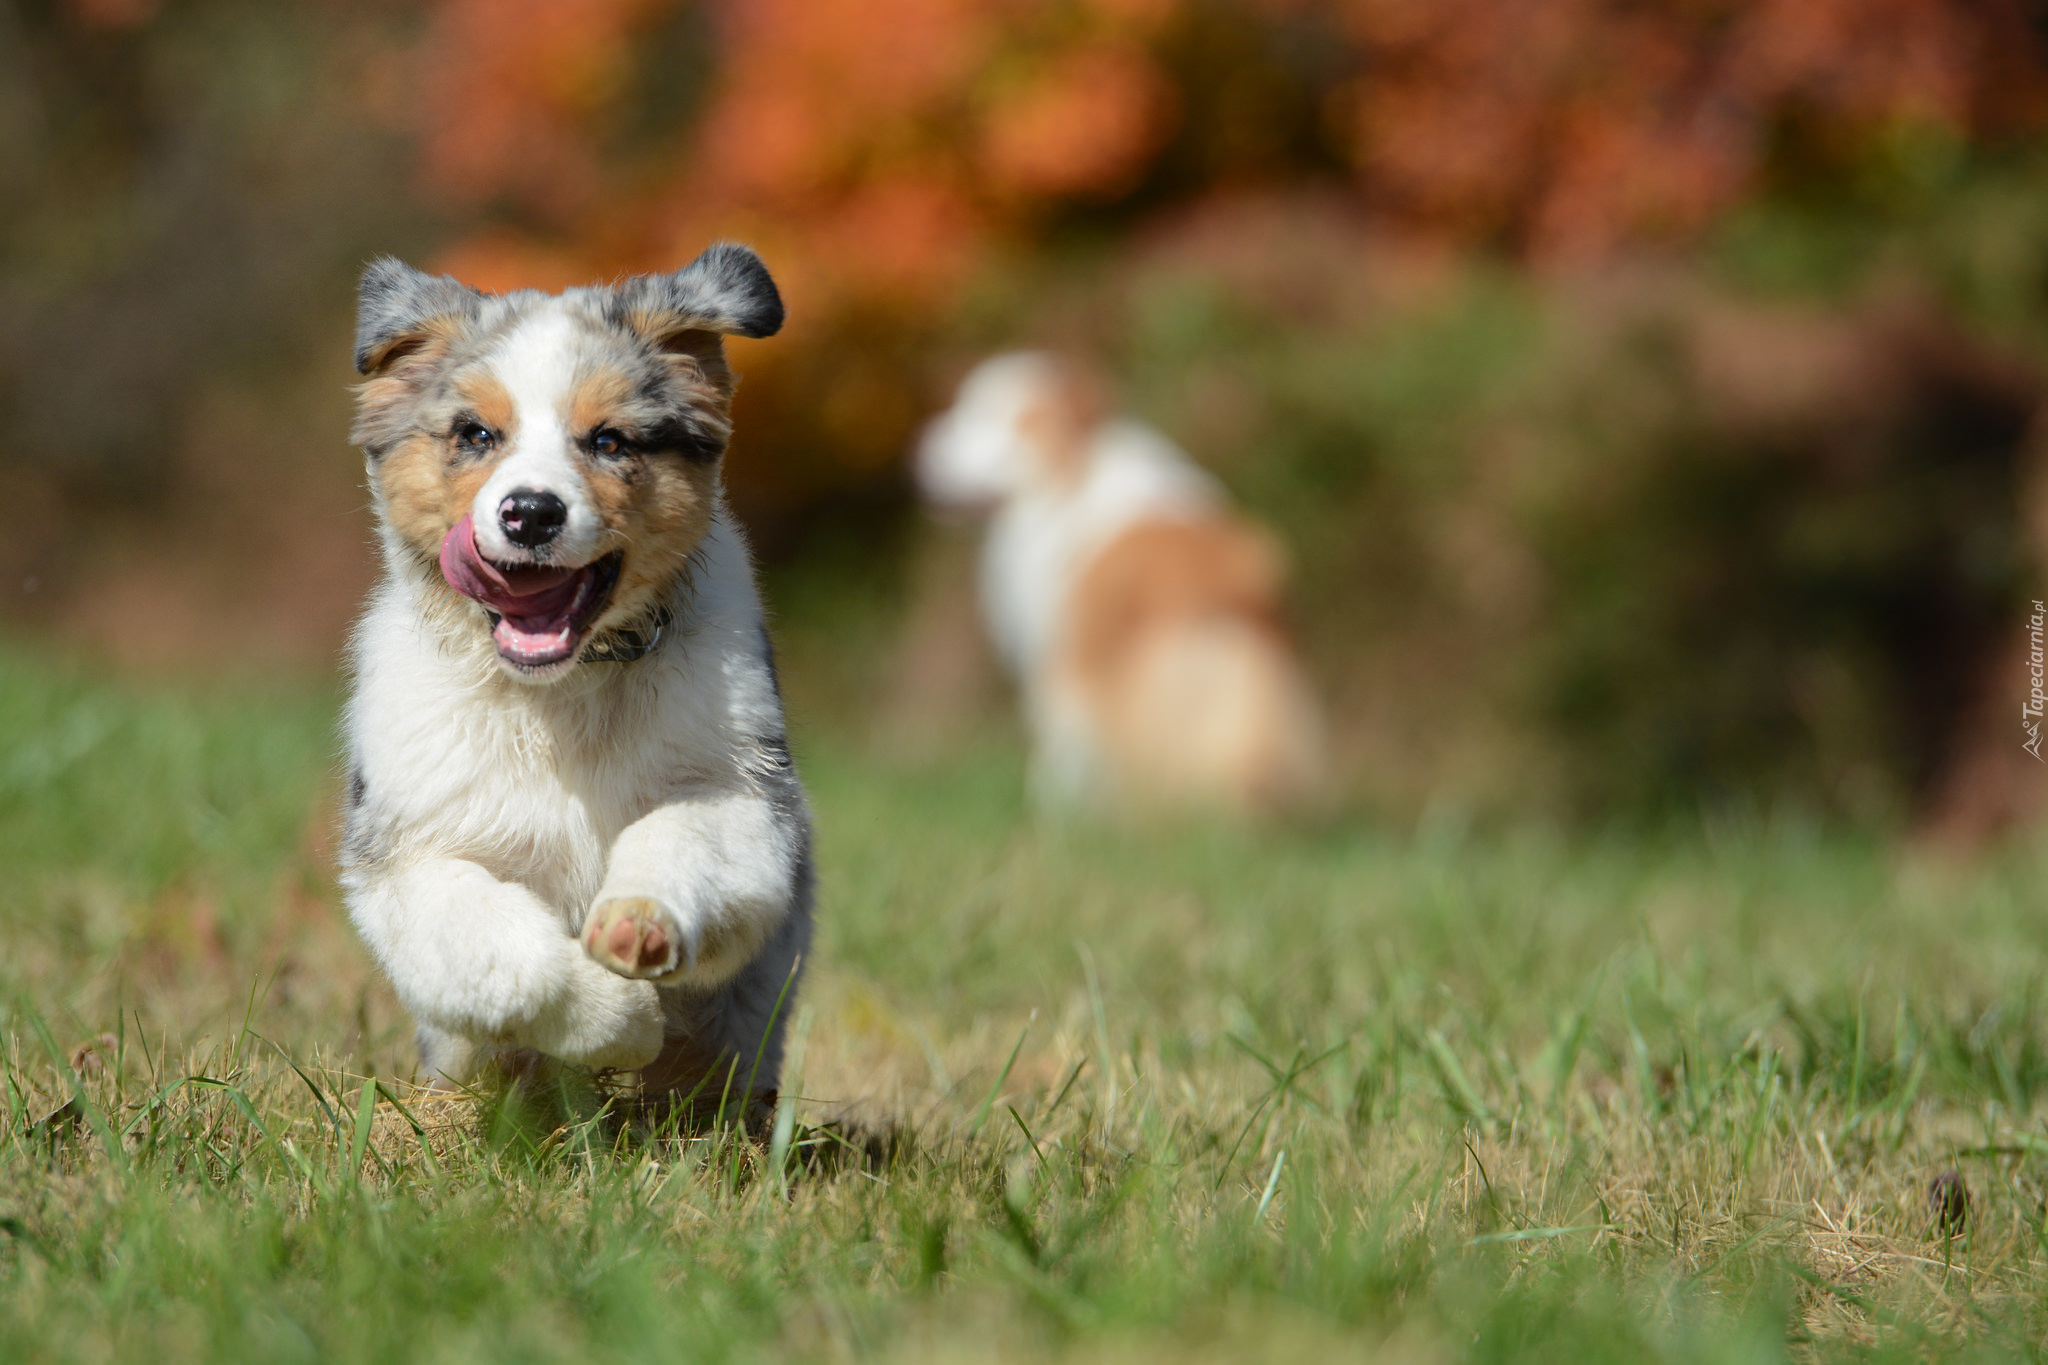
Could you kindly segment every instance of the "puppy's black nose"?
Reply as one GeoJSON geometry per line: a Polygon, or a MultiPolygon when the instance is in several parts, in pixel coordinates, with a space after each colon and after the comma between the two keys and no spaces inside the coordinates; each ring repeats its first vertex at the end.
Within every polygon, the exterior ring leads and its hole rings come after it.
{"type": "Polygon", "coordinates": [[[566,520],[567,508],[559,497],[549,492],[521,488],[508,495],[499,505],[498,517],[505,534],[513,543],[531,549],[547,544],[558,536],[566,520]]]}

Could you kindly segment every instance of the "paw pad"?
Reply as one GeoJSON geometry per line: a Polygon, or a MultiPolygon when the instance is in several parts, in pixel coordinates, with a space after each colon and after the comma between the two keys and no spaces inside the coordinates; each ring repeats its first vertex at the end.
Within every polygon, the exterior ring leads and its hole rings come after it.
{"type": "Polygon", "coordinates": [[[646,979],[667,975],[677,968],[678,946],[665,914],[656,902],[641,897],[606,901],[594,910],[584,929],[583,943],[590,956],[600,964],[624,976],[646,979]]]}

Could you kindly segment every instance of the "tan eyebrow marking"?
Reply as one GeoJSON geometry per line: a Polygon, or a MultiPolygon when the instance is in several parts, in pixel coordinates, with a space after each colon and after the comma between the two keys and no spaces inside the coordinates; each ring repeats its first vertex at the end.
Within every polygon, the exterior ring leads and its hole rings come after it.
{"type": "Polygon", "coordinates": [[[510,436],[515,426],[515,407],[510,394],[496,378],[487,372],[475,372],[461,376],[454,385],[457,393],[477,419],[502,437],[510,436]]]}
{"type": "Polygon", "coordinates": [[[573,437],[580,439],[596,428],[614,420],[620,409],[629,403],[635,392],[631,377],[616,369],[604,366],[577,381],[571,396],[569,419],[569,429],[573,437]]]}

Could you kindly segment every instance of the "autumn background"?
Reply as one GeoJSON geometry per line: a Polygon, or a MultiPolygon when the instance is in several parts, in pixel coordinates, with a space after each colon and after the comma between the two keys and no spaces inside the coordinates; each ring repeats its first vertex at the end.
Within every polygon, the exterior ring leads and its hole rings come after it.
{"type": "Polygon", "coordinates": [[[2038,833],[2048,772],[2023,750],[2029,612],[2048,575],[2048,9],[2015,0],[0,0],[0,1360],[289,1361],[692,1359],[1604,1361],[2039,1359],[2048,1330],[2048,931],[2038,833]],[[350,931],[333,881],[339,649],[374,569],[360,455],[346,446],[355,279],[384,251],[493,289],[675,268],[719,236],[757,246],[790,305],[781,336],[731,345],[743,377],[728,479],[763,563],[798,755],[817,816],[821,906],[772,1134],[650,1132],[580,1091],[413,1102],[411,1025],[350,931]],[[1330,714],[1342,796],[1312,820],[1255,829],[1046,820],[1025,800],[1023,741],[972,618],[973,531],[917,509],[905,453],[971,363],[1023,344],[1089,359],[1287,544],[1296,624],[1330,714]]]}
{"type": "Polygon", "coordinates": [[[2020,748],[2024,607],[2048,579],[2048,497],[2036,431],[2048,334],[2048,22],[2020,0],[1557,0],[1070,0],[446,0],[425,4],[18,0],[0,11],[0,467],[12,518],[0,555],[6,617],[91,653],[146,667],[327,669],[370,570],[358,464],[344,443],[351,283],[365,257],[388,250],[491,289],[675,267],[720,235],[755,243],[791,301],[783,336],[734,346],[745,381],[729,476],[782,596],[787,629],[839,628],[819,702],[902,749],[1000,718],[1001,698],[973,656],[962,537],[922,521],[904,475],[907,443],[974,358],[1017,344],[1064,346],[1103,364],[1131,406],[1180,440],[1293,546],[1299,615],[1359,801],[1397,819],[1436,803],[1587,814],[1725,802],[1779,803],[1978,837],[2031,807],[2043,784],[2020,748]]]}

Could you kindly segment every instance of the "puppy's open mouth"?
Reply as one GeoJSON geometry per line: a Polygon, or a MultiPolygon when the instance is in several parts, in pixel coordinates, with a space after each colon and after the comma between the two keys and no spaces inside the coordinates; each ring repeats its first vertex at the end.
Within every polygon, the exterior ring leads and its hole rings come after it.
{"type": "Polygon", "coordinates": [[[589,625],[605,608],[618,579],[623,554],[617,551],[577,568],[536,565],[502,565],[483,557],[476,545],[471,517],[465,516],[445,537],[440,554],[441,573],[453,588],[483,604],[492,618],[494,644],[502,658],[520,668],[539,669],[574,657],[589,625]]]}

